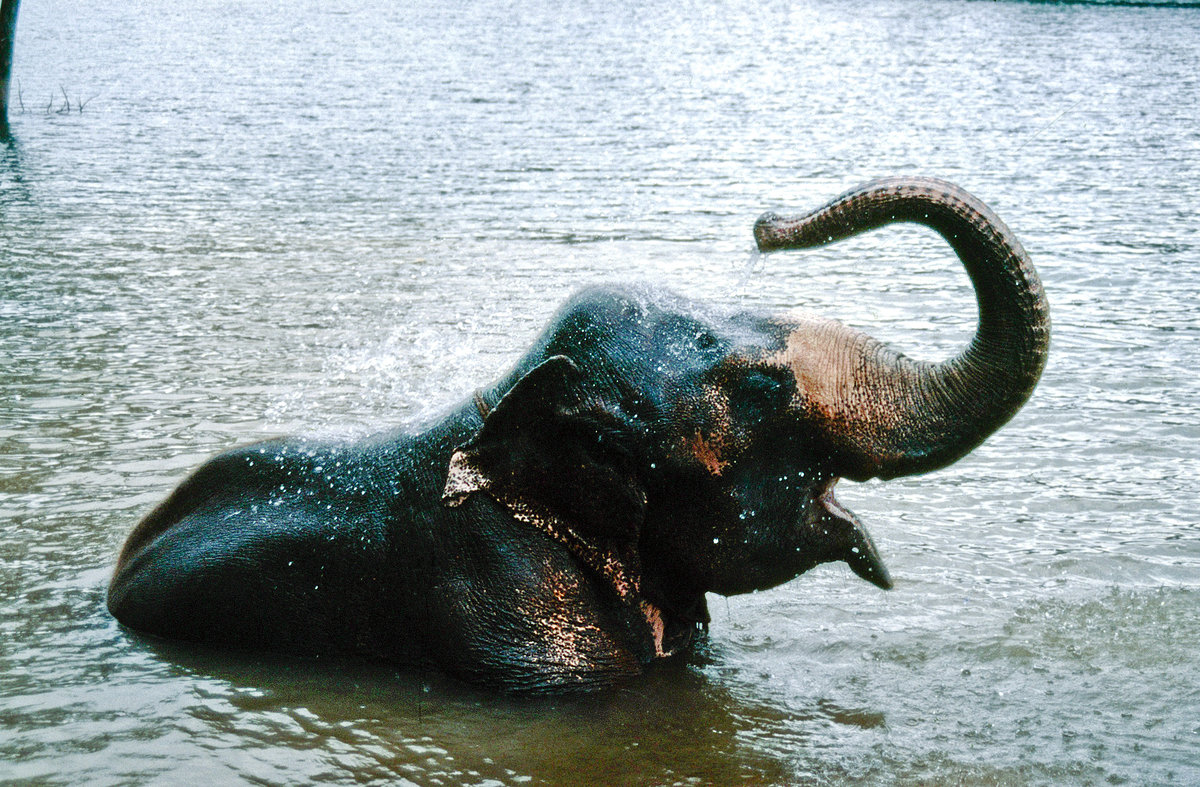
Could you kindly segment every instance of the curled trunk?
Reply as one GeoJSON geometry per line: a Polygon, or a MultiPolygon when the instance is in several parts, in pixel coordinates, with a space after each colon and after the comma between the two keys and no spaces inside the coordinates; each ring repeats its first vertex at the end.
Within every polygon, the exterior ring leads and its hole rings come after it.
{"type": "Polygon", "coordinates": [[[951,183],[929,178],[893,178],[869,182],[800,217],[786,218],[767,213],[755,223],[755,235],[760,251],[818,246],[894,222],[916,222],[933,228],[953,247],[973,283],[979,310],[978,328],[970,344],[953,359],[935,364],[914,361],[862,334],[832,323],[822,330],[820,341],[805,341],[807,369],[820,368],[825,379],[817,394],[802,392],[803,406],[826,421],[833,442],[849,466],[844,475],[852,478],[893,477],[937,470],[962,457],[1010,419],[1029,398],[1042,373],[1048,352],[1050,328],[1048,305],[1039,279],[1024,249],[1003,222],[982,202],[951,183]]]}

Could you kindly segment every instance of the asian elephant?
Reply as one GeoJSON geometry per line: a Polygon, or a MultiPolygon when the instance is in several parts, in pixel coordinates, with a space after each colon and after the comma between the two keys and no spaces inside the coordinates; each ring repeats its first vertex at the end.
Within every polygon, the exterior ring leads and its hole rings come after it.
{"type": "Polygon", "coordinates": [[[837,322],[805,314],[763,314],[721,309],[648,287],[589,288],[570,299],[513,369],[421,431],[394,431],[349,444],[283,438],[222,453],[201,466],[132,531],[119,557],[107,598],[112,615],[131,628],[168,638],[314,654],[352,654],[442,669],[476,684],[519,692],[563,692],[605,688],[687,648],[696,630],[708,624],[705,593],[735,594],[777,586],[823,562],[844,560],[857,575],[885,589],[892,582],[866,530],[833,496],[838,479],[891,478],[937,470],[961,458],[1012,417],[1032,393],[1046,362],[1049,340],[1048,305],[1037,275],[1017,239],[985,204],[950,183],[924,177],[870,181],[799,218],[763,215],[753,229],[760,250],[816,246],[894,221],[930,225],[952,245],[975,287],[979,312],[978,331],[960,355],[938,364],[916,362],[837,322]]]}

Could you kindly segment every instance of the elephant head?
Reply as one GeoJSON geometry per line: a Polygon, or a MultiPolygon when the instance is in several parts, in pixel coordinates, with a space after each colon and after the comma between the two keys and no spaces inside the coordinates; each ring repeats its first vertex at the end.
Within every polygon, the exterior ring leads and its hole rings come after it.
{"type": "Polygon", "coordinates": [[[893,222],[920,222],[939,232],[955,250],[973,283],[979,310],[978,329],[967,347],[945,363],[919,363],[838,322],[801,314],[760,314],[718,309],[648,289],[599,289],[582,292],[564,307],[532,349],[499,384],[476,395],[485,426],[452,455],[443,501],[454,507],[476,492],[488,493],[519,519],[548,533],[647,615],[704,622],[703,593],[732,594],[773,587],[823,562],[843,560],[860,576],[885,589],[892,583],[862,523],[833,497],[838,479],[886,479],[938,470],[965,455],[1011,418],[1030,396],[1044,367],[1049,343],[1048,306],[1037,275],[1017,239],[983,203],[950,183],[924,178],[874,180],[799,218],[762,215],[754,229],[760,251],[817,246],[893,222]]]}

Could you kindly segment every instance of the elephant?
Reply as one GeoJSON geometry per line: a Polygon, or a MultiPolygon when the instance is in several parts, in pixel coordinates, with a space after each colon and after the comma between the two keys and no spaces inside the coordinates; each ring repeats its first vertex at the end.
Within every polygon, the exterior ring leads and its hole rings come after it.
{"type": "Polygon", "coordinates": [[[282,438],[230,450],[204,463],[132,530],[118,558],[108,591],[108,608],[122,625],[150,635],[232,648],[362,657],[439,671],[489,690],[543,695],[610,688],[686,651],[710,624],[705,594],[733,595],[776,587],[823,563],[843,560],[856,575],[886,590],[893,582],[862,522],[833,495],[839,479],[888,479],[934,471],[957,461],[1013,417],[1031,395],[1045,366],[1050,334],[1048,303],[1030,259],[1013,234],[984,203],[950,182],[924,177],[893,177],[862,184],[808,214],[787,218],[765,213],[753,227],[760,251],[818,246],[893,222],[917,222],[933,228],[953,247],[973,284],[978,306],[977,332],[959,355],[940,363],[917,362],[843,323],[805,313],[764,314],[698,302],[646,284],[591,287],[571,296],[512,369],[421,429],[399,429],[352,441],[282,438]]]}

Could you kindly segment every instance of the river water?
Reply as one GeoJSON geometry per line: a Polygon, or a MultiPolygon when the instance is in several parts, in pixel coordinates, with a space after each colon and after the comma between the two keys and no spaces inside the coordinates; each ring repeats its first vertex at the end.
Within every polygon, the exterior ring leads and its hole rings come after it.
{"type": "Polygon", "coordinates": [[[12,119],[16,140],[0,157],[0,781],[70,784],[178,783],[499,785],[536,784],[1162,784],[1200,782],[1200,230],[1200,8],[901,0],[665,3],[431,2],[227,2],[76,4],[60,0],[26,0],[18,28],[12,119]],[[570,291],[589,283],[637,279],[747,308],[811,308],[866,329],[920,358],[942,359],[968,337],[975,316],[967,280],[944,245],[924,229],[891,228],[815,251],[756,256],[749,227],[763,209],[804,210],[867,178],[896,173],[932,174],[956,181],[990,203],[1023,240],[1045,280],[1055,323],[1053,353],[1040,389],[1015,420],[962,463],[928,477],[842,486],[840,497],[870,526],[897,584],[886,594],[830,564],[768,593],[711,601],[712,632],[689,661],[597,698],[527,701],[478,693],[437,676],[349,662],[305,661],[164,645],[123,630],[104,611],[104,588],[118,548],[132,525],[208,454],[271,434],[368,431],[429,417],[508,368],[570,291]]]}

